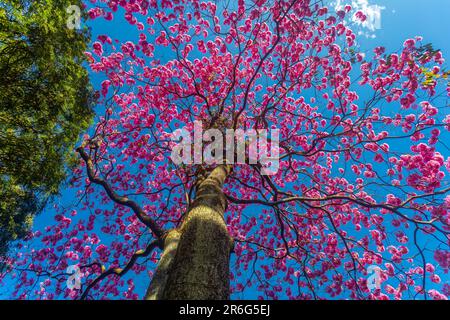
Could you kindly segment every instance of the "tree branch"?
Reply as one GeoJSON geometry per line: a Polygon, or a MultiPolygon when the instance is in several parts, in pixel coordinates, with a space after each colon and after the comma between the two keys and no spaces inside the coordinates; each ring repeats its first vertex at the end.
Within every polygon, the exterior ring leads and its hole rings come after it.
{"type": "MultiPolygon", "coordinates": [[[[147,257],[155,248],[159,246],[159,240],[154,240],[149,244],[145,250],[139,250],[134,253],[130,260],[127,264],[123,269],[119,268],[111,268],[104,272],[100,274],[97,278],[92,281],[84,291],[79,300],[85,300],[90,290],[102,280],[110,275],[114,274],[118,276],[122,276],[126,274],[134,265],[136,261],[139,257],[147,257]]],[[[98,263],[95,263],[88,266],[81,267],[84,268],[95,265],[102,265],[98,263]]]]}
{"type": "Polygon", "coordinates": [[[96,176],[95,174],[93,162],[92,160],[83,148],[84,147],[79,147],[76,151],[80,154],[86,165],[87,173],[89,180],[93,183],[102,186],[111,200],[121,205],[128,207],[133,210],[139,220],[149,228],[154,234],[158,239],[161,243],[164,233],[164,232],[154,220],[146,214],[142,208],[135,202],[126,197],[121,196],[116,193],[109,184],[108,182],[103,179],[96,176]]]}

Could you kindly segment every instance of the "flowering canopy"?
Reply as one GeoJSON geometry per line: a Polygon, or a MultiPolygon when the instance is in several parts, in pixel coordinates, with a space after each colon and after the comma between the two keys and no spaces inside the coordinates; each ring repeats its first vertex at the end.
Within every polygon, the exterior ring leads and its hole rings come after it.
{"type": "Polygon", "coordinates": [[[15,295],[25,298],[141,298],[135,287],[135,278],[149,280],[159,256],[155,243],[167,231],[179,224],[190,201],[199,166],[174,166],[169,159],[173,144],[170,134],[181,126],[191,129],[195,120],[203,121],[205,128],[280,129],[280,168],[275,176],[263,176],[258,165],[235,165],[223,188],[229,202],[225,218],[230,234],[235,240],[232,262],[232,291],[237,298],[256,292],[258,297],[304,299],[335,298],[372,299],[431,297],[445,300],[450,288],[439,283],[449,270],[450,201],[447,175],[450,168],[450,160],[444,158],[442,141],[450,124],[443,101],[450,90],[443,85],[448,75],[444,69],[442,53],[422,43],[421,38],[407,39],[399,53],[387,54],[384,48],[376,48],[374,53],[362,54],[344,17],[356,14],[357,18],[366,19],[364,13],[352,11],[350,5],[337,13],[315,0],[251,0],[205,2],[197,0],[102,0],[89,3],[89,17],[116,21],[124,19],[137,31],[121,44],[106,35],[99,36],[88,55],[92,72],[102,74],[97,124],[78,150],[83,160],[74,172],[73,184],[82,204],[82,217],[72,208],[59,208],[55,224],[30,236],[30,243],[20,244],[17,256],[7,261],[10,272],[18,278],[15,295]],[[67,267],[74,264],[80,267],[83,285],[79,290],[66,288],[67,267]],[[377,266],[381,286],[370,290],[370,266],[377,266]],[[43,244],[32,249],[32,242],[43,244]]]}

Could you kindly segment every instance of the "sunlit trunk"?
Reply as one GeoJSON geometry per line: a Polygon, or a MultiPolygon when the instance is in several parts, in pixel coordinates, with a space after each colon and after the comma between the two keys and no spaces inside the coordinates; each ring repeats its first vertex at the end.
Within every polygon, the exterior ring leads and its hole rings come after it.
{"type": "Polygon", "coordinates": [[[231,169],[229,165],[222,165],[217,167],[208,175],[204,178],[199,178],[196,196],[181,225],[176,231],[172,231],[166,240],[162,257],[146,296],[147,299],[229,299],[229,260],[232,243],[224,219],[224,213],[227,205],[225,196],[222,191],[223,184],[231,169]]]}
{"type": "Polygon", "coordinates": [[[161,300],[163,296],[164,289],[166,285],[168,276],[172,262],[175,256],[178,245],[180,238],[180,234],[178,230],[174,229],[168,233],[165,239],[164,244],[164,249],[160,259],[154,275],[145,296],[145,300],[161,300]]]}

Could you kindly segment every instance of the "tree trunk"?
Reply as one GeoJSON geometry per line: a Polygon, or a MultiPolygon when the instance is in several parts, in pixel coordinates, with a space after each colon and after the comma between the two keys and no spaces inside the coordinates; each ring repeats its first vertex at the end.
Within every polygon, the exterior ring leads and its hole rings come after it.
{"type": "Polygon", "coordinates": [[[145,300],[161,300],[163,297],[164,289],[166,285],[171,265],[176,253],[178,245],[180,238],[180,234],[178,230],[174,229],[169,232],[165,238],[164,243],[164,249],[151,282],[149,286],[145,296],[145,300]]]}
{"type": "Polygon", "coordinates": [[[165,299],[174,300],[178,299],[195,300],[224,300],[229,299],[229,260],[232,243],[224,219],[224,214],[227,204],[225,196],[222,190],[223,184],[231,169],[230,165],[219,165],[205,178],[198,176],[196,197],[188,211],[181,225],[177,230],[179,241],[176,234],[170,234],[170,239],[166,241],[163,253],[154,278],[146,295],[146,299],[165,299]]]}

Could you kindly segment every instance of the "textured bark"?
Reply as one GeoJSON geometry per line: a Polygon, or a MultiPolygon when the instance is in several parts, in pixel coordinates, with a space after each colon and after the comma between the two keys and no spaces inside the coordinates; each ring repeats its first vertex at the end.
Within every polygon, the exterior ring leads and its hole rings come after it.
{"type": "Polygon", "coordinates": [[[145,300],[161,300],[163,296],[164,289],[166,285],[169,272],[173,260],[175,256],[178,245],[180,238],[180,232],[175,229],[169,232],[165,238],[164,243],[164,248],[154,275],[145,296],[145,300]]]}
{"type": "MultiPolygon", "coordinates": [[[[227,229],[223,216],[227,206],[226,199],[222,191],[223,184],[231,169],[229,165],[222,165],[217,167],[205,178],[199,178],[195,200],[186,215],[182,224],[178,230],[181,234],[175,256],[172,261],[163,293],[162,299],[211,300],[222,300],[229,299],[229,259],[232,242],[227,229]]],[[[157,293],[156,298],[162,297],[157,293]]]]}

